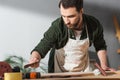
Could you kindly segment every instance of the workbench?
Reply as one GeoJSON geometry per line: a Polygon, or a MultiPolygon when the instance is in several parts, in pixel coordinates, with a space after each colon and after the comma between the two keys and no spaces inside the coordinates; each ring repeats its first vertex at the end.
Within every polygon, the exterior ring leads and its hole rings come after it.
{"type": "Polygon", "coordinates": [[[58,73],[51,73],[41,74],[41,78],[37,79],[23,79],[26,80],[120,80],[120,71],[110,72],[112,71],[106,71],[107,76],[103,76],[102,74],[98,75],[94,75],[94,73],[92,72],[87,73],[89,72],[72,72],[58,73]]]}

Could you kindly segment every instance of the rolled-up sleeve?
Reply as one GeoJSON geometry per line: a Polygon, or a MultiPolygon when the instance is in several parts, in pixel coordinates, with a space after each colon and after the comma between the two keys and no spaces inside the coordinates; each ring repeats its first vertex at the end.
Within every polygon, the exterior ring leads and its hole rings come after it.
{"type": "Polygon", "coordinates": [[[102,50],[106,50],[107,48],[106,43],[104,39],[103,27],[102,26],[99,22],[97,25],[98,27],[94,33],[94,42],[95,50],[97,51],[102,50]]]}

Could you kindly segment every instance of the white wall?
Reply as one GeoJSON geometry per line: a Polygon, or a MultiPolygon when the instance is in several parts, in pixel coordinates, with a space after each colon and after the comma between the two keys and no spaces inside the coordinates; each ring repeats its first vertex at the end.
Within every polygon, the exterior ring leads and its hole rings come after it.
{"type": "MultiPolygon", "coordinates": [[[[15,55],[24,57],[27,60],[29,60],[30,56],[30,53],[32,49],[36,46],[42,37],[44,32],[48,29],[51,23],[55,18],[56,20],[56,15],[54,16],[44,14],[39,12],[40,13],[35,12],[31,10],[27,10],[20,8],[15,7],[11,5],[10,6],[6,5],[0,5],[0,55],[0,61],[4,60],[6,57],[12,55],[12,54],[15,55]]],[[[41,5],[40,7],[42,7],[41,5]]],[[[49,14],[48,12],[47,14],[49,14]]],[[[6,2],[7,4],[7,1],[6,2]]],[[[21,2],[22,4],[22,1],[21,2]]]]}

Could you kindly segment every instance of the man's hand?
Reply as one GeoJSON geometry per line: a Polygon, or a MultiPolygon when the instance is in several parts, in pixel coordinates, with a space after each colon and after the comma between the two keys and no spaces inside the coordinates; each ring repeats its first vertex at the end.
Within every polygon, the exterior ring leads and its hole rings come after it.
{"type": "Polygon", "coordinates": [[[36,51],[33,51],[31,55],[31,57],[29,61],[29,64],[32,64],[33,62],[33,65],[31,65],[29,66],[35,68],[39,67],[39,63],[41,59],[41,58],[40,54],[36,51]],[[34,64],[34,63],[35,63],[36,64],[34,64]]]}
{"type": "Polygon", "coordinates": [[[117,71],[113,68],[112,68],[105,66],[101,66],[103,70],[108,71],[117,71]]]}
{"type": "Polygon", "coordinates": [[[98,57],[100,61],[101,67],[101,68],[106,71],[108,70],[109,71],[114,71],[116,70],[107,66],[107,61],[106,57],[107,59],[106,53],[107,55],[107,51],[105,50],[99,50],[97,54],[98,54],[98,57]]]}

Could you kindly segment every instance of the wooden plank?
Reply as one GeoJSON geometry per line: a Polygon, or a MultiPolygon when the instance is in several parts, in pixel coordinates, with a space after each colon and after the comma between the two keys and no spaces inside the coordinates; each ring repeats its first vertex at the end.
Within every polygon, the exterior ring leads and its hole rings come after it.
{"type": "Polygon", "coordinates": [[[57,78],[61,77],[60,78],[72,77],[76,77],[89,76],[94,76],[94,74],[92,72],[88,73],[89,72],[85,73],[86,72],[82,73],[84,72],[66,72],[62,73],[51,73],[45,74],[41,74],[41,78],[50,78],[59,77],[57,78]]]}
{"type": "Polygon", "coordinates": [[[96,76],[91,72],[87,73],[88,72],[72,72],[58,73],[53,73],[41,74],[41,78],[39,79],[23,79],[26,80],[120,80],[120,71],[110,72],[112,71],[106,71],[107,75],[107,76],[100,75],[96,76]]]}
{"type": "Polygon", "coordinates": [[[106,71],[107,76],[106,74],[106,76],[98,75],[100,76],[94,76],[93,72],[88,72],[90,73],[86,72],[72,72],[58,73],[51,73],[45,74],[41,74],[41,78],[56,78],[56,77],[60,78],[58,77],[62,78],[75,77],[82,77],[80,78],[84,77],[82,78],[87,77],[94,77],[92,78],[97,77],[95,78],[99,77],[97,78],[104,77],[108,77],[112,78],[109,76],[113,76],[113,75],[119,78],[120,78],[120,71],[113,72],[109,71],[106,71]]]}

